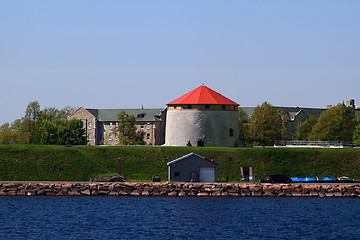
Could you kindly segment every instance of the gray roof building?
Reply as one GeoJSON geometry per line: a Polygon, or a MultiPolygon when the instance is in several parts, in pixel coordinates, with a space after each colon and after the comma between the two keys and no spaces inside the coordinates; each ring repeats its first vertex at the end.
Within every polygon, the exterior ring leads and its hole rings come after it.
{"type": "Polygon", "coordinates": [[[217,170],[218,164],[206,158],[192,152],[167,163],[168,167],[168,180],[175,182],[217,182],[217,170]]]}

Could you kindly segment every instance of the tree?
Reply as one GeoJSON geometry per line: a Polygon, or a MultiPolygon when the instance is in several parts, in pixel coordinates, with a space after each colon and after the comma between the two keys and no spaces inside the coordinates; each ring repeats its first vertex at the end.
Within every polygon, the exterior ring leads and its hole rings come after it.
{"type": "Polygon", "coordinates": [[[274,145],[275,140],[280,139],[282,135],[283,126],[281,113],[274,107],[270,103],[264,102],[260,107],[259,105],[255,108],[254,112],[250,118],[250,124],[249,122],[250,132],[252,137],[255,142],[259,143],[264,146],[267,145],[274,145]]]}
{"type": "Polygon", "coordinates": [[[58,119],[65,119],[65,120],[79,108],[77,107],[65,106],[65,107],[58,111],[58,119]]]}
{"type": "Polygon", "coordinates": [[[58,130],[59,126],[49,120],[46,119],[41,122],[41,129],[40,127],[41,135],[40,144],[45,145],[53,145],[58,144],[58,130]]]}
{"type": "Polygon", "coordinates": [[[58,144],[61,145],[85,145],[87,142],[87,138],[85,135],[85,129],[83,128],[83,124],[82,120],[78,119],[66,120],[59,119],[54,122],[58,125],[58,144]]]}
{"type": "Polygon", "coordinates": [[[317,122],[313,128],[309,136],[310,140],[331,141],[352,141],[355,128],[358,123],[357,118],[355,114],[353,109],[342,104],[338,104],[337,106],[328,109],[321,114],[317,122]]]}
{"type": "Polygon", "coordinates": [[[40,144],[47,145],[85,145],[87,142],[86,136],[84,135],[85,131],[83,127],[83,122],[78,119],[67,120],[59,119],[53,120],[55,121],[43,120],[41,123],[41,135],[40,144]]]}
{"type": "Polygon", "coordinates": [[[28,142],[31,144],[36,142],[37,138],[36,133],[37,135],[36,126],[40,113],[40,106],[38,102],[34,101],[35,102],[30,102],[27,106],[24,119],[23,118],[22,134],[28,138],[28,142]]]}
{"type": "Polygon", "coordinates": [[[318,118],[313,115],[310,115],[307,119],[299,124],[295,132],[295,138],[298,140],[309,140],[309,136],[313,128],[317,122],[318,118]]]}
{"type": "Polygon", "coordinates": [[[250,138],[249,125],[249,121],[247,113],[241,108],[239,106],[238,112],[239,110],[239,140],[242,145],[246,145],[249,144],[250,138]]]}
{"type": "Polygon", "coordinates": [[[360,124],[358,124],[355,129],[353,137],[353,142],[357,145],[355,146],[360,146],[360,124]]]}
{"type": "Polygon", "coordinates": [[[125,111],[121,111],[118,115],[119,124],[115,131],[119,134],[118,137],[119,144],[124,145],[144,145],[145,143],[143,139],[145,133],[142,131],[137,132],[136,130],[135,123],[135,116],[126,114],[125,111]]]}
{"type": "Polygon", "coordinates": [[[46,108],[40,111],[39,116],[39,121],[47,120],[51,121],[49,122],[56,120],[54,119],[59,119],[59,110],[54,107],[50,108],[46,108]]]}

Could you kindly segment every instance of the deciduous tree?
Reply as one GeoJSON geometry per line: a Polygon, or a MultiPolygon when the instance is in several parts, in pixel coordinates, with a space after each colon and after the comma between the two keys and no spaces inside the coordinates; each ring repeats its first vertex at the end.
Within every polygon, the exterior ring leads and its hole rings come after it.
{"type": "Polygon", "coordinates": [[[355,128],[358,123],[357,118],[355,114],[353,109],[342,104],[338,104],[337,106],[328,109],[321,114],[317,122],[313,128],[311,132],[309,137],[311,140],[330,141],[352,141],[355,128]]]}
{"type": "Polygon", "coordinates": [[[239,106],[239,140],[242,145],[248,145],[250,141],[250,140],[249,121],[247,113],[241,108],[239,106]]]}
{"type": "Polygon", "coordinates": [[[250,118],[250,122],[249,123],[251,135],[254,141],[264,146],[267,145],[274,145],[275,140],[281,139],[283,126],[281,113],[274,107],[270,103],[264,102],[261,106],[257,106],[254,111],[254,112],[250,118]]]}
{"type": "Polygon", "coordinates": [[[298,140],[309,140],[309,136],[313,128],[317,122],[318,118],[312,115],[310,115],[307,119],[299,124],[295,132],[295,138],[298,140]]]}
{"type": "Polygon", "coordinates": [[[355,146],[360,146],[360,124],[358,124],[355,129],[353,137],[353,142],[357,145],[355,146]]]}
{"type": "Polygon", "coordinates": [[[115,131],[119,134],[118,136],[118,140],[120,145],[144,145],[145,143],[143,139],[145,133],[142,131],[137,132],[136,130],[135,121],[135,116],[126,114],[125,111],[121,111],[118,115],[119,124],[115,131]]]}

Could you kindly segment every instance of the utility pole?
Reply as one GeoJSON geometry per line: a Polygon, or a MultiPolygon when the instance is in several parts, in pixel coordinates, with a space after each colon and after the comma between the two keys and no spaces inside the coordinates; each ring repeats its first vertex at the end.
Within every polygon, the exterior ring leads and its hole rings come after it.
{"type": "Polygon", "coordinates": [[[228,184],[229,174],[229,163],[231,158],[230,157],[230,153],[228,153],[227,166],[227,176],[226,181],[228,184]]]}
{"type": "Polygon", "coordinates": [[[120,177],[120,162],[121,158],[119,156],[118,161],[118,174],[120,177]]]}

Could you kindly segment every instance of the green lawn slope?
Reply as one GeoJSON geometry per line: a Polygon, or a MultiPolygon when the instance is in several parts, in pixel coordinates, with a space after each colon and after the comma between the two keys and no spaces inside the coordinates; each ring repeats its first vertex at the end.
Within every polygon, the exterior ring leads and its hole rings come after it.
{"type": "Polygon", "coordinates": [[[33,145],[0,145],[0,180],[5,181],[23,180],[28,181],[87,181],[91,178],[117,175],[119,167],[118,158],[121,157],[120,166],[121,174],[129,181],[150,181],[153,175],[160,176],[163,181],[167,181],[167,162],[189,153],[193,152],[219,163],[218,176],[218,181],[226,181],[226,175],[228,154],[231,158],[229,172],[229,181],[234,182],[240,181],[240,166],[251,166],[259,179],[270,173],[281,173],[286,175],[299,177],[314,176],[320,177],[327,176],[333,177],[346,176],[353,178],[360,178],[360,149],[308,149],[298,148],[294,149],[286,148],[219,148],[197,147],[160,147],[138,146],[103,146],[76,146],[72,147],[33,145]]]}

